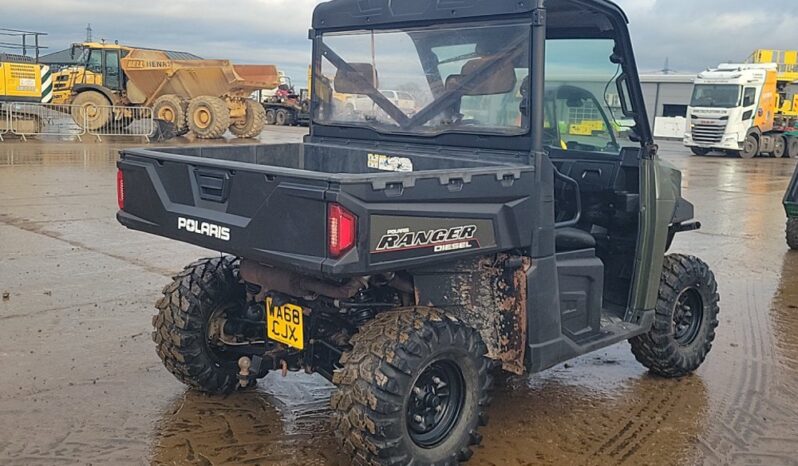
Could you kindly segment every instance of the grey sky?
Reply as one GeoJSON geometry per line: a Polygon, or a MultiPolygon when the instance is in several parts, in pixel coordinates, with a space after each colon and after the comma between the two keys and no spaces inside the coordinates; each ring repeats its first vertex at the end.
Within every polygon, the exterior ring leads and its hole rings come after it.
{"type": "MultiPolygon", "coordinates": [[[[53,52],[85,38],[85,25],[91,22],[95,38],[149,47],[161,47],[192,52],[207,58],[228,58],[240,63],[275,63],[299,83],[305,82],[310,49],[307,33],[315,0],[146,0],[111,2],[91,0],[1,0],[2,8],[0,27],[37,30],[50,33],[44,41],[53,52]]],[[[645,73],[661,69],[669,56],[671,68],[683,72],[697,71],[720,62],[744,60],[755,48],[798,48],[798,29],[792,23],[794,16],[773,13],[796,10],[795,0],[762,0],[758,2],[747,0],[618,0],[628,13],[640,69],[645,73]]]]}

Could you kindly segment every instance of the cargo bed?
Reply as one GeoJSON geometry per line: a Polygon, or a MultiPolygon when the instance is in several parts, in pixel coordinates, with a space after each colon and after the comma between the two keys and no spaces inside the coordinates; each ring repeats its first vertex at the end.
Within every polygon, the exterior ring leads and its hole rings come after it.
{"type": "Polygon", "coordinates": [[[119,221],[127,227],[278,266],[315,274],[357,275],[422,266],[438,261],[528,246],[532,236],[531,226],[534,216],[535,170],[524,154],[446,150],[401,146],[380,148],[380,154],[352,144],[325,144],[236,145],[123,150],[119,162],[121,190],[119,221]],[[327,215],[330,202],[339,204],[356,216],[357,246],[337,259],[329,256],[327,215]],[[379,251],[379,241],[389,234],[404,234],[423,232],[412,247],[379,251]],[[426,235],[448,228],[452,242],[425,244],[426,235]],[[474,228],[474,237],[453,245],[459,230],[474,228]]]}

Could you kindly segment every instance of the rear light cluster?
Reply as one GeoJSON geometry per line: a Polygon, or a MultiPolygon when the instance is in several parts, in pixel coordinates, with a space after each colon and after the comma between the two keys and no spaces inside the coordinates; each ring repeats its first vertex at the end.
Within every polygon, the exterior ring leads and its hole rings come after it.
{"type": "Polygon", "coordinates": [[[117,195],[118,207],[120,210],[124,210],[125,202],[124,181],[124,177],[123,173],[120,168],[117,173],[117,195]]]}
{"type": "Polygon", "coordinates": [[[328,251],[331,258],[338,258],[350,250],[355,246],[357,238],[357,217],[351,212],[342,206],[336,203],[331,203],[328,207],[328,251]]]}

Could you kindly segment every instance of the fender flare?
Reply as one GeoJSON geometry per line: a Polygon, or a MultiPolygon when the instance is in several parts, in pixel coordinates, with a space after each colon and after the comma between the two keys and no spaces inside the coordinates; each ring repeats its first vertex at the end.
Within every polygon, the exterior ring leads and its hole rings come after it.
{"type": "Polygon", "coordinates": [[[80,84],[74,86],[72,91],[74,95],[76,95],[88,91],[95,91],[100,93],[104,95],[109,102],[109,105],[119,105],[119,98],[109,89],[103,86],[94,84],[80,84]]]}

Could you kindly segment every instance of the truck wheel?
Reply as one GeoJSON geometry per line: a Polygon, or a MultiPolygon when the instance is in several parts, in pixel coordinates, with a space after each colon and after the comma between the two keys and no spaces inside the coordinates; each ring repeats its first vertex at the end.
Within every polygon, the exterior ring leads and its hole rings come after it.
{"type": "Polygon", "coordinates": [[[272,109],[268,109],[270,110],[266,110],[265,117],[265,124],[268,125],[274,125],[275,123],[275,111],[272,109]]]}
{"type": "Polygon", "coordinates": [[[785,156],[787,147],[786,148],[787,142],[784,136],[776,136],[774,143],[774,148],[772,154],[775,158],[781,158],[785,156]]]}
{"type": "Polygon", "coordinates": [[[198,138],[205,139],[214,139],[222,137],[230,125],[230,119],[229,110],[224,100],[218,97],[206,96],[200,96],[191,100],[188,107],[188,124],[189,128],[198,138]]]}
{"type": "Polygon", "coordinates": [[[699,156],[704,156],[708,155],[711,151],[710,149],[698,147],[691,147],[691,150],[694,155],[699,156]]]}
{"type": "Polygon", "coordinates": [[[342,368],[334,373],[333,381],[339,388],[330,401],[334,410],[334,428],[338,441],[356,464],[396,465],[455,465],[471,458],[470,446],[478,444],[482,440],[476,429],[486,422],[485,410],[489,402],[488,394],[491,384],[486,347],[477,331],[432,309],[426,307],[384,312],[363,326],[351,340],[352,348],[341,357],[342,368]]]}
{"type": "Polygon", "coordinates": [[[188,102],[176,95],[164,95],[155,100],[153,104],[153,117],[173,124],[177,135],[182,135],[188,133],[188,125],[186,117],[188,102]]]}
{"type": "Polygon", "coordinates": [[[89,90],[80,93],[73,99],[72,104],[71,114],[74,121],[79,127],[86,130],[95,131],[105,127],[111,123],[112,114],[111,109],[111,103],[101,92],[89,90]]]}
{"type": "Polygon", "coordinates": [[[208,393],[225,393],[233,390],[238,382],[238,367],[236,355],[225,354],[214,347],[210,340],[214,326],[230,313],[241,311],[245,305],[246,295],[244,287],[239,278],[239,262],[236,258],[226,256],[199,260],[189,265],[174,278],[173,282],[164,288],[162,297],[155,303],[159,313],[153,317],[154,331],[152,337],[157,346],[157,353],[165,366],[177,379],[192,388],[208,393]]]}
{"type": "Polygon", "coordinates": [[[792,137],[786,137],[786,156],[790,158],[798,158],[798,138],[792,137]]]}
{"type": "Polygon", "coordinates": [[[788,246],[794,250],[798,250],[798,218],[790,218],[787,222],[786,234],[788,246]]]}
{"type": "Polygon", "coordinates": [[[232,134],[239,138],[250,138],[257,137],[263,130],[265,126],[266,112],[261,104],[248,98],[245,102],[245,117],[234,122],[229,128],[232,134]]]}
{"type": "Polygon", "coordinates": [[[719,299],[715,277],[708,265],[696,257],[674,254],[665,257],[654,323],[649,333],[630,339],[632,351],[638,361],[649,369],[653,374],[671,378],[685,376],[697,369],[703,362],[711,349],[718,323],[719,299]]]}
{"type": "Polygon", "coordinates": [[[289,124],[290,116],[288,111],[284,109],[278,109],[275,113],[275,124],[279,126],[285,126],[289,124]]]}
{"type": "Polygon", "coordinates": [[[739,156],[744,159],[749,159],[753,158],[759,154],[759,142],[754,135],[748,135],[745,140],[743,146],[743,150],[739,152],[739,156]]]}

